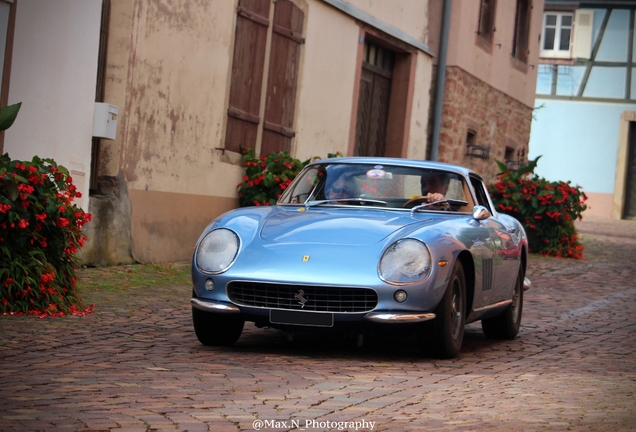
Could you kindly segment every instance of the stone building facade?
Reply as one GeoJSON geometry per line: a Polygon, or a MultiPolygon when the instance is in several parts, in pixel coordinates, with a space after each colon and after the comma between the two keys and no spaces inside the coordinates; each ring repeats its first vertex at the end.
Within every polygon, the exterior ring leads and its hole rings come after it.
{"type": "Polygon", "coordinates": [[[443,105],[442,124],[440,134],[440,145],[438,160],[442,162],[455,163],[471,168],[482,175],[488,182],[492,182],[499,171],[495,161],[523,161],[527,159],[529,140],[533,109],[488,84],[480,80],[458,67],[448,67],[446,71],[445,96],[443,105]],[[471,144],[485,149],[476,151],[470,148],[471,144]]]}
{"type": "Polygon", "coordinates": [[[484,177],[487,182],[493,182],[500,171],[496,161],[501,161],[514,170],[527,163],[533,112],[542,23],[543,1],[513,0],[506,1],[488,0],[458,0],[451,2],[440,0],[429,0],[429,44],[435,58],[433,101],[436,105],[432,110],[429,157],[438,161],[462,165],[472,169],[484,177]]]}

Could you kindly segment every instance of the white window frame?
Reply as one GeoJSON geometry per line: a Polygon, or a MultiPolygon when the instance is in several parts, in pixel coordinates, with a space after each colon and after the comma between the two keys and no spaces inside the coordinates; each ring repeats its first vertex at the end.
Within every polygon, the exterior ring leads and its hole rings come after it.
{"type": "Polygon", "coordinates": [[[540,57],[553,58],[571,58],[572,45],[572,41],[574,30],[574,12],[568,12],[546,11],[543,16],[541,43],[540,57]],[[571,17],[572,24],[570,27],[570,38],[567,50],[561,50],[557,49],[547,50],[543,49],[546,32],[546,19],[548,15],[557,15],[555,30],[554,48],[559,47],[561,41],[562,19],[565,15],[571,17]]]}

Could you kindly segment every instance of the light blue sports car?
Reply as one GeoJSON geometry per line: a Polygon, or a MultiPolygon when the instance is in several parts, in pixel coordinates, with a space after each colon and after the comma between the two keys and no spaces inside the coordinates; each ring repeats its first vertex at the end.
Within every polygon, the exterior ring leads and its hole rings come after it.
{"type": "Polygon", "coordinates": [[[522,225],[514,218],[496,211],[481,177],[468,169],[448,164],[401,159],[351,157],[316,161],[306,166],[280,198],[276,206],[240,208],[221,215],[206,228],[197,243],[192,264],[193,294],[191,301],[194,330],[199,340],[204,345],[232,345],[240,338],[245,321],[253,322],[259,327],[271,327],[291,331],[298,329],[332,330],[360,334],[384,330],[415,331],[426,352],[442,358],[457,356],[462,344],[465,324],[481,320],[483,331],[490,338],[514,339],[518,333],[522,315],[523,293],[531,284],[525,277],[528,253],[527,239],[522,225]]]}

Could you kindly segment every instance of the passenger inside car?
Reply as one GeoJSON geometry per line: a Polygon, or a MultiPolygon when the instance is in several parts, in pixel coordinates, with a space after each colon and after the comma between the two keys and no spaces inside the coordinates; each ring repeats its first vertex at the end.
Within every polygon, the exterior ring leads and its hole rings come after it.
{"type": "Polygon", "coordinates": [[[359,189],[358,184],[352,176],[344,174],[340,176],[333,182],[327,186],[325,194],[326,198],[333,201],[344,200],[359,196],[359,189]]]}

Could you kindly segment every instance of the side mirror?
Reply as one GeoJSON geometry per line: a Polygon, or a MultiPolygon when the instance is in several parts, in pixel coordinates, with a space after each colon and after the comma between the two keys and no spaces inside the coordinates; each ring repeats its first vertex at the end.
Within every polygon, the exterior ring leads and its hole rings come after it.
{"type": "Polygon", "coordinates": [[[486,207],[480,205],[476,205],[473,209],[473,218],[480,221],[488,218],[491,217],[491,213],[489,211],[486,207]]]}

